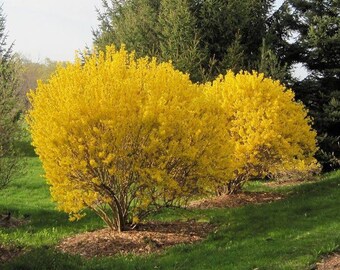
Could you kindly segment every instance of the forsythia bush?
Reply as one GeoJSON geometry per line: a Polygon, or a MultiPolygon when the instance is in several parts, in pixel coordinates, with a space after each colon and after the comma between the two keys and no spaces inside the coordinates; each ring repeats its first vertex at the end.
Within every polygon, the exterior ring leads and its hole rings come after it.
{"type": "Polygon", "coordinates": [[[193,84],[187,75],[175,70],[170,63],[157,64],[156,59],[141,58],[137,59],[123,48],[117,52],[112,46],[105,51],[88,56],[84,63],[78,59],[64,68],[60,67],[46,85],[40,82],[37,89],[29,94],[32,107],[27,117],[36,150],[42,160],[53,199],[58,202],[59,209],[68,212],[71,220],[82,218],[84,208],[92,208],[112,229],[123,230],[129,224],[134,224],[151,212],[165,206],[185,204],[192,196],[206,194],[227,187],[229,192],[237,191],[249,178],[309,172],[318,168],[314,155],[316,148],[316,133],[310,128],[310,121],[302,104],[294,101],[294,94],[279,83],[256,73],[251,74],[244,72],[236,75],[231,72],[219,77],[212,83],[203,85],[193,84]]]}
{"type": "Polygon", "coordinates": [[[174,69],[170,63],[157,64],[155,59],[142,58],[137,60],[123,48],[118,52],[112,47],[108,47],[105,53],[101,52],[88,57],[83,64],[78,58],[75,63],[63,68],[59,68],[46,85],[40,82],[36,90],[30,92],[29,97],[32,107],[27,117],[36,151],[42,161],[51,190],[52,198],[58,202],[59,209],[69,213],[71,219],[79,219],[83,214],[82,209],[89,208],[93,210],[112,228],[122,230],[130,223],[135,223],[149,213],[163,206],[185,203],[191,196],[213,191],[232,177],[234,165],[232,165],[233,144],[228,131],[228,121],[231,117],[229,111],[219,104],[219,100],[210,98],[199,85],[191,83],[188,76],[174,69]]]}
{"type": "Polygon", "coordinates": [[[205,90],[211,98],[219,100],[220,107],[228,113],[224,121],[230,126],[229,131],[234,143],[234,152],[233,159],[235,168],[233,180],[228,182],[228,192],[232,193],[240,188],[246,180],[253,177],[276,176],[290,175],[295,177],[319,170],[317,162],[314,156],[317,149],[316,144],[316,132],[311,129],[310,122],[303,104],[295,101],[293,92],[282,85],[277,81],[267,78],[262,74],[242,72],[236,75],[232,72],[228,72],[225,76],[219,76],[213,83],[205,84],[205,90]]]}

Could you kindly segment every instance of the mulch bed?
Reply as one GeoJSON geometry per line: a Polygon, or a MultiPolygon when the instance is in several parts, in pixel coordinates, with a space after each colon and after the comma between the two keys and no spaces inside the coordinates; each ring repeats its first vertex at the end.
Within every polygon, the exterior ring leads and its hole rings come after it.
{"type": "MultiPolygon", "coordinates": [[[[0,264],[4,263],[11,260],[12,259],[19,256],[24,253],[24,249],[20,247],[5,246],[0,244],[0,264]]],[[[0,229],[3,228],[16,228],[29,222],[29,219],[25,218],[16,218],[12,217],[10,213],[6,214],[0,214],[0,229]]]]}
{"type": "Polygon", "coordinates": [[[0,214],[0,229],[1,227],[6,228],[16,228],[28,223],[29,221],[29,219],[23,218],[15,218],[13,217],[9,214],[0,214]]]}
{"type": "Polygon", "coordinates": [[[236,194],[227,194],[223,195],[199,200],[189,203],[189,208],[197,208],[201,209],[214,208],[231,208],[238,207],[250,204],[258,204],[267,203],[283,199],[285,197],[281,194],[279,194],[264,192],[243,192],[236,194]]]}
{"type": "Polygon", "coordinates": [[[340,253],[335,253],[322,259],[322,261],[316,264],[316,270],[339,270],[340,268],[340,253]]]}
{"type": "Polygon", "coordinates": [[[13,247],[7,247],[0,245],[0,264],[7,262],[14,258],[19,256],[24,253],[24,252],[23,248],[13,247]]]}
{"type": "MultiPolygon", "coordinates": [[[[66,238],[56,247],[63,252],[73,254],[78,254],[88,258],[102,256],[111,256],[117,254],[126,254],[130,253],[137,254],[146,254],[161,251],[168,247],[183,243],[189,244],[203,239],[209,233],[214,230],[214,226],[208,223],[188,222],[173,222],[169,223],[149,222],[150,223],[140,224],[136,229],[122,232],[113,231],[108,228],[103,229],[92,232],[87,232],[66,238]]],[[[253,193],[255,192],[244,192],[239,194],[225,195],[195,201],[190,203],[189,208],[212,208],[237,207],[249,204],[255,204],[266,203],[278,200],[283,199],[283,195],[263,192],[253,193]]]]}
{"type": "Polygon", "coordinates": [[[209,223],[185,222],[173,222],[169,223],[153,222],[140,224],[136,229],[122,232],[113,231],[108,228],[103,229],[92,232],[88,232],[69,237],[63,240],[57,247],[60,251],[72,254],[77,254],[88,258],[102,256],[111,256],[117,254],[126,254],[130,253],[137,254],[146,254],[161,251],[168,247],[183,243],[193,243],[201,240],[210,232],[215,228],[209,223]]]}

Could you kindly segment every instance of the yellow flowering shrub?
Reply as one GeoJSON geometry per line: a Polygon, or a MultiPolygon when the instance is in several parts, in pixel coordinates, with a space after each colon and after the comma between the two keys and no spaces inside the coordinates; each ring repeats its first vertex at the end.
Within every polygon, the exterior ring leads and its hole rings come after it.
{"type": "Polygon", "coordinates": [[[84,208],[91,208],[113,229],[123,230],[128,223],[137,222],[159,207],[185,203],[193,195],[214,191],[220,185],[232,177],[232,163],[233,144],[229,138],[226,122],[231,117],[228,111],[218,105],[219,101],[205,94],[201,86],[191,83],[189,76],[175,70],[170,63],[157,64],[156,60],[145,58],[137,59],[123,48],[117,52],[113,47],[108,47],[105,53],[101,52],[88,57],[84,63],[78,59],[64,68],[60,67],[47,83],[39,82],[37,89],[29,93],[29,98],[32,105],[27,117],[34,145],[44,167],[53,198],[58,204],[59,209],[68,212],[71,220],[82,218],[84,208]]]}
{"type": "Polygon", "coordinates": [[[311,121],[303,104],[295,101],[293,91],[284,87],[280,82],[264,77],[264,74],[241,72],[236,75],[232,72],[228,72],[225,76],[220,75],[214,82],[205,85],[205,92],[212,98],[219,100],[220,106],[229,113],[227,117],[223,119],[229,127],[229,132],[235,145],[233,158],[235,168],[233,180],[228,182],[228,193],[238,190],[246,180],[253,177],[276,176],[295,172],[303,174],[318,169],[318,164],[314,157],[316,150],[316,132],[311,129],[311,121]]]}

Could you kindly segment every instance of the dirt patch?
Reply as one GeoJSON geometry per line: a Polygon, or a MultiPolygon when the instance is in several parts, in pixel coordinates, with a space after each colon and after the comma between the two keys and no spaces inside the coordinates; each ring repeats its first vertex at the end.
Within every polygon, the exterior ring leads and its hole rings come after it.
{"type": "Polygon", "coordinates": [[[117,254],[126,254],[130,253],[139,254],[145,254],[162,251],[165,248],[182,243],[193,243],[202,239],[210,232],[215,229],[213,225],[207,223],[185,222],[159,223],[161,222],[152,222],[144,224],[140,224],[136,229],[122,232],[120,233],[107,228],[92,232],[88,232],[80,234],[65,239],[56,247],[63,252],[74,254],[78,254],[88,258],[102,256],[109,256],[117,254]]]}
{"type": "Polygon", "coordinates": [[[326,257],[320,262],[316,264],[316,270],[339,270],[340,268],[340,253],[336,253],[331,255],[327,257],[326,257]]]}
{"type": "Polygon", "coordinates": [[[8,213],[6,214],[0,214],[0,229],[1,227],[6,228],[15,228],[28,223],[29,221],[29,219],[27,218],[15,218],[10,214],[12,213],[8,213]]]}
{"type": "MultiPolygon", "coordinates": [[[[21,255],[25,252],[23,248],[22,247],[6,246],[0,244],[0,264],[2,264],[11,260],[16,257],[20,256],[21,255]]],[[[3,228],[16,228],[29,222],[28,218],[16,218],[12,217],[11,213],[8,213],[4,214],[0,214],[0,229],[3,228]]]]}
{"type": "Polygon", "coordinates": [[[8,247],[1,245],[0,246],[0,264],[2,264],[9,261],[14,258],[19,256],[24,253],[24,252],[23,248],[13,247],[8,247]]]}
{"type": "Polygon", "coordinates": [[[256,204],[267,203],[283,199],[284,197],[283,195],[279,194],[263,192],[242,192],[242,193],[226,195],[217,196],[209,198],[201,199],[202,200],[193,201],[189,204],[189,208],[197,208],[201,209],[214,208],[230,208],[243,206],[249,204],[256,204]]]}

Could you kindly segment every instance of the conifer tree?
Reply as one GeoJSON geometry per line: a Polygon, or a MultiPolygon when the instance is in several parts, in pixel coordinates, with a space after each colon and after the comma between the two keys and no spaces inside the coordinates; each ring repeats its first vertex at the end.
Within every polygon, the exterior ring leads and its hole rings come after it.
{"type": "Polygon", "coordinates": [[[340,164],[340,134],[338,130],[340,119],[340,49],[340,0],[286,0],[281,9],[279,19],[282,36],[281,35],[282,42],[285,46],[284,52],[285,60],[288,64],[301,63],[309,70],[309,75],[306,79],[296,82],[293,86],[298,98],[303,101],[310,111],[310,115],[314,118],[314,127],[318,132],[319,147],[318,158],[323,165],[325,170],[329,170],[339,168],[340,164]]]}
{"type": "Polygon", "coordinates": [[[201,64],[205,57],[203,49],[200,48],[198,32],[196,28],[196,21],[191,12],[189,2],[188,0],[180,0],[176,1],[170,0],[161,0],[158,24],[160,28],[159,30],[160,52],[160,58],[166,61],[171,60],[176,67],[181,71],[189,73],[193,81],[199,81],[201,77],[200,71],[201,64]]]}
{"type": "Polygon", "coordinates": [[[106,46],[114,44],[116,47],[120,47],[124,43],[127,49],[136,51],[137,56],[154,55],[158,55],[159,45],[159,41],[157,33],[157,22],[159,7],[159,1],[145,0],[129,0],[125,1],[113,0],[102,0],[104,12],[98,11],[100,24],[98,30],[94,32],[94,44],[104,51],[106,46]]]}
{"type": "Polygon", "coordinates": [[[273,50],[268,46],[264,38],[263,41],[262,45],[260,49],[260,56],[256,69],[258,71],[273,79],[280,80],[281,82],[285,82],[290,79],[289,73],[287,70],[287,64],[283,64],[275,54],[273,50]]]}
{"type": "Polygon", "coordinates": [[[3,13],[2,6],[0,6],[0,189],[5,187],[10,181],[18,166],[18,161],[15,153],[14,144],[15,140],[18,138],[19,132],[19,126],[18,122],[21,110],[19,97],[17,92],[18,86],[16,63],[12,53],[12,48],[13,44],[7,46],[7,36],[5,28],[5,17],[3,13]]]}
{"type": "Polygon", "coordinates": [[[129,50],[136,50],[137,56],[151,55],[156,56],[160,59],[172,59],[175,67],[185,72],[190,71],[193,80],[203,81],[212,79],[220,73],[224,73],[228,68],[237,71],[241,69],[250,70],[255,68],[260,55],[259,49],[262,43],[262,39],[266,32],[268,15],[274,0],[247,0],[243,1],[233,0],[226,1],[222,0],[207,0],[203,1],[191,0],[175,0],[171,1],[161,0],[154,1],[148,0],[128,0],[124,1],[112,0],[103,0],[104,11],[99,13],[100,28],[94,34],[94,42],[100,49],[104,49],[105,45],[114,44],[119,47],[124,42],[129,50]]]}

